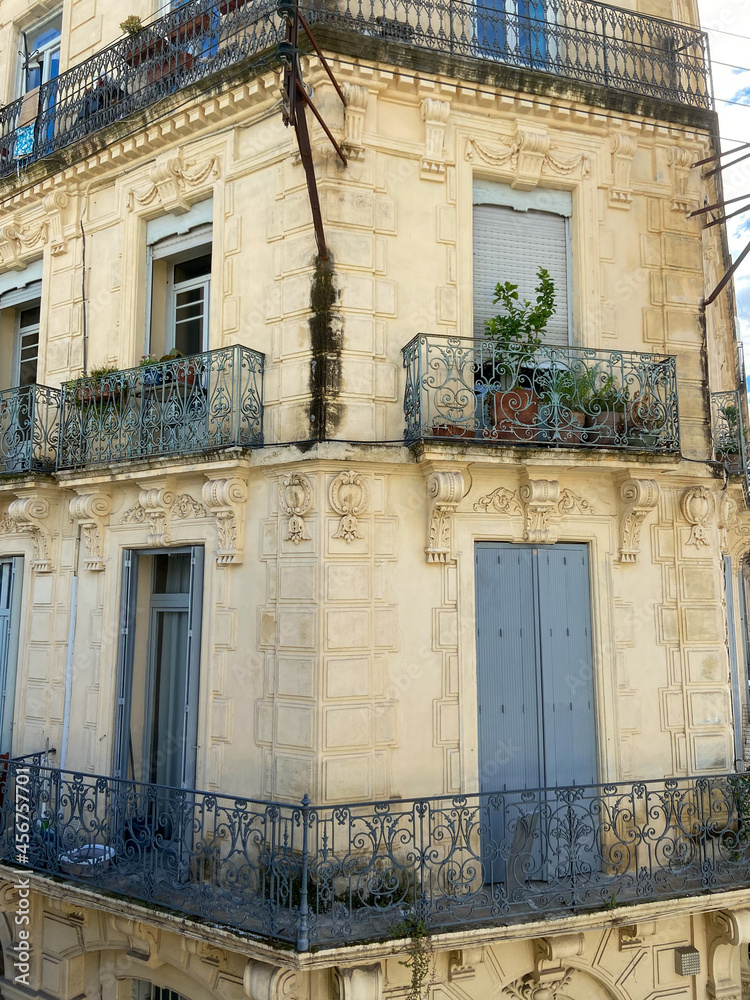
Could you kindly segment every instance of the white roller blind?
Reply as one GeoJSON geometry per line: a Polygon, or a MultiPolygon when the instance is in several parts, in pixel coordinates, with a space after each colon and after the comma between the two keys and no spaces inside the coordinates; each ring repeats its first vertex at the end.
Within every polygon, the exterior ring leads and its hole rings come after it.
{"type": "Polygon", "coordinates": [[[522,212],[504,206],[483,204],[474,206],[473,261],[474,273],[474,336],[484,336],[484,322],[498,313],[499,307],[493,304],[495,284],[509,281],[518,285],[520,298],[534,302],[538,268],[546,268],[555,284],[556,310],[547,327],[543,342],[566,347],[569,342],[568,268],[567,228],[565,218],[559,214],[533,210],[522,212]]]}

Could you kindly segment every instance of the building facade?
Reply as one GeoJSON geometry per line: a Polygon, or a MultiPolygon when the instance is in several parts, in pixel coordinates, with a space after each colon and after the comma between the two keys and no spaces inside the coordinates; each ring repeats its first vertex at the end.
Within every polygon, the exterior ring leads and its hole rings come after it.
{"type": "Polygon", "coordinates": [[[744,771],[748,679],[745,562],[750,543],[744,427],[747,415],[730,288],[705,306],[729,264],[724,230],[691,213],[721,199],[720,175],[699,164],[719,151],[706,50],[694,0],[643,0],[620,9],[578,0],[480,5],[430,0],[317,1],[300,7],[334,79],[301,28],[297,50],[287,44],[295,9],[263,0],[191,0],[187,3],[0,0],[0,605],[1,899],[4,997],[313,1000],[737,998],[750,990],[750,852],[744,771]],[[553,281],[556,310],[531,348],[484,335],[497,284],[510,280],[533,301],[543,267],[553,281]],[[317,243],[305,155],[289,122],[289,66],[296,61],[322,121],[307,113],[326,256],[317,243]]]}

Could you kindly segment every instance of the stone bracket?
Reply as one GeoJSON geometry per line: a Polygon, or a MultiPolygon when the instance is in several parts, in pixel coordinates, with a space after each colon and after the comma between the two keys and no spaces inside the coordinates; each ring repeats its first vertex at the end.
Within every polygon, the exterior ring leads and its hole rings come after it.
{"type": "Polygon", "coordinates": [[[298,974],[294,971],[256,960],[249,960],[245,968],[243,980],[245,993],[250,1000],[298,1000],[301,992],[298,974]]]}
{"type": "Polygon", "coordinates": [[[609,207],[627,210],[631,208],[633,201],[633,192],[631,182],[632,165],[637,148],[637,138],[623,133],[619,133],[610,137],[610,148],[612,153],[613,183],[609,192],[609,207]]]}
{"type": "Polygon", "coordinates": [[[343,147],[349,159],[360,160],[364,158],[363,135],[364,122],[369,96],[369,89],[361,84],[344,83],[343,90],[346,101],[344,112],[344,128],[343,147]]]}
{"type": "Polygon", "coordinates": [[[70,516],[80,524],[84,546],[84,569],[91,571],[103,571],[105,567],[103,556],[104,531],[112,508],[112,501],[110,496],[102,491],[92,493],[82,493],[71,499],[69,505],[70,516]]]}
{"type": "Polygon", "coordinates": [[[368,966],[342,967],[337,967],[337,979],[339,987],[339,995],[338,1000],[381,1000],[383,987],[383,974],[380,962],[368,966]]]}
{"type": "Polygon", "coordinates": [[[218,545],[216,561],[220,565],[237,565],[243,562],[244,554],[245,528],[245,506],[248,496],[247,482],[237,477],[224,478],[209,476],[202,489],[202,498],[206,507],[216,520],[218,532],[218,545]]]}
{"type": "Polygon", "coordinates": [[[427,530],[427,546],[425,550],[428,563],[448,563],[456,561],[453,551],[453,519],[456,509],[466,492],[463,474],[455,470],[434,471],[427,480],[428,507],[427,530]]]}
{"type": "Polygon", "coordinates": [[[47,520],[50,509],[50,500],[34,489],[27,491],[18,491],[15,499],[10,503],[7,513],[0,518],[0,533],[13,533],[29,535],[33,542],[33,557],[30,566],[39,573],[52,572],[52,536],[47,520]]]}
{"type": "Polygon", "coordinates": [[[205,188],[208,179],[217,179],[220,175],[219,162],[216,156],[212,156],[200,162],[194,160],[184,161],[180,149],[158,156],[149,173],[150,184],[140,189],[130,189],[127,198],[127,208],[129,212],[135,211],[136,205],[149,206],[158,200],[164,212],[176,215],[187,213],[195,199],[196,192],[189,190],[205,188]]]}
{"type": "Polygon", "coordinates": [[[560,485],[558,481],[541,479],[533,480],[526,476],[526,481],[520,486],[519,495],[524,505],[525,521],[524,540],[533,544],[554,544],[559,537],[560,499],[560,485]]]}
{"type": "Polygon", "coordinates": [[[655,508],[658,500],[659,488],[655,480],[628,478],[621,483],[619,495],[621,504],[620,519],[619,562],[624,563],[636,563],[640,550],[640,536],[642,524],[649,511],[655,508]]]}
{"type": "Polygon", "coordinates": [[[446,169],[444,153],[445,134],[450,110],[450,102],[427,98],[421,102],[421,110],[422,118],[425,123],[425,151],[421,161],[421,178],[440,181],[444,178],[446,169]]]}

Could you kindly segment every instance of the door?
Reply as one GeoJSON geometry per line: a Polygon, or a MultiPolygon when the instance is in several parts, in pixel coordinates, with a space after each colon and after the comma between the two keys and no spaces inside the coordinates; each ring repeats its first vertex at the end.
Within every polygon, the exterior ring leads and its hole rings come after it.
{"type": "MultiPolygon", "coordinates": [[[[591,864],[596,851],[596,831],[589,822],[580,825],[570,811],[570,795],[553,790],[596,785],[597,768],[588,558],[586,545],[527,546],[501,543],[479,543],[476,547],[476,584],[479,738],[479,784],[487,816],[484,851],[489,877],[516,886],[533,881],[564,881],[579,868],[591,864]]],[[[577,818],[591,811],[591,792],[574,793],[577,818]]]]}
{"type": "Polygon", "coordinates": [[[0,562],[0,755],[10,755],[12,750],[19,627],[22,562],[22,558],[2,558],[0,562]]]}
{"type": "Polygon", "coordinates": [[[114,825],[118,835],[118,847],[157,879],[185,878],[188,868],[193,801],[190,791],[195,787],[198,715],[200,630],[201,624],[203,549],[198,546],[183,550],[125,553],[123,576],[122,617],[116,726],[115,777],[129,780],[122,786],[114,825]]]}
{"type": "Polygon", "coordinates": [[[549,60],[549,23],[550,15],[547,0],[484,0],[477,8],[476,41],[479,52],[485,56],[508,60],[515,64],[526,65],[533,68],[543,68],[549,60]]]}

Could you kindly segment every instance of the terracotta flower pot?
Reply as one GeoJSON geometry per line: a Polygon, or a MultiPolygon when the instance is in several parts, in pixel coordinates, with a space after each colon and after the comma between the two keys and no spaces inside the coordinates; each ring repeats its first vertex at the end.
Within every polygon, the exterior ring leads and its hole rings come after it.
{"type": "Polygon", "coordinates": [[[492,392],[489,403],[491,430],[498,440],[523,442],[536,439],[536,432],[527,431],[523,428],[537,428],[539,421],[539,396],[534,390],[521,387],[516,387],[511,389],[492,392]]]}

